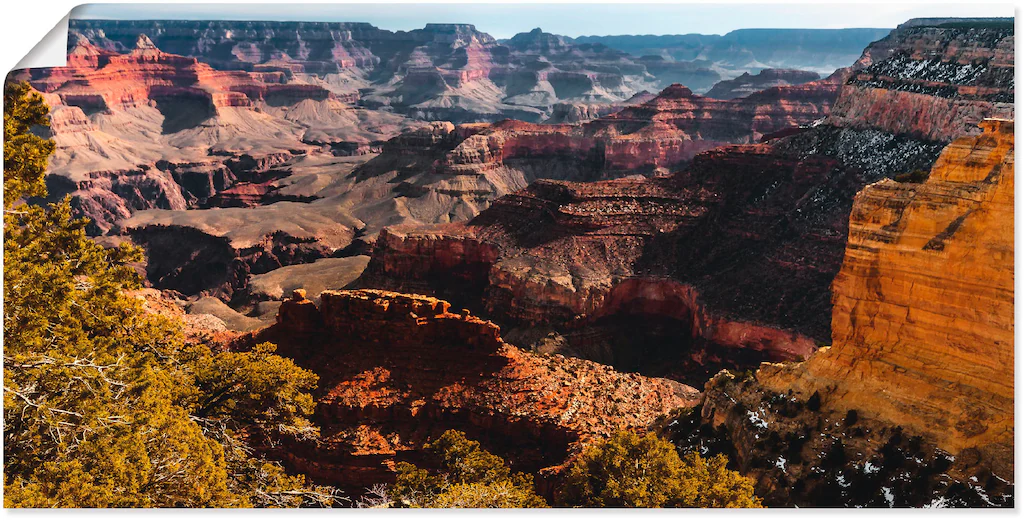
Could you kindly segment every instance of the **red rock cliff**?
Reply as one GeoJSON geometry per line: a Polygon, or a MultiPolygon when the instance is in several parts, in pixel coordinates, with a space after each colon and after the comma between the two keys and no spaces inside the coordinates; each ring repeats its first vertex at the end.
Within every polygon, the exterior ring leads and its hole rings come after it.
{"type": "Polygon", "coordinates": [[[763,367],[757,376],[766,387],[779,391],[794,389],[805,395],[820,391],[823,406],[833,410],[851,409],[898,424],[935,441],[942,448],[956,454],[968,448],[980,450],[1000,474],[1012,467],[1013,439],[1013,358],[1014,238],[1013,234],[1014,140],[1011,121],[986,120],[981,135],[957,139],[945,149],[925,182],[919,184],[885,181],[868,186],[857,196],[851,217],[850,236],[842,268],[833,285],[833,345],[800,365],[763,367]]]}

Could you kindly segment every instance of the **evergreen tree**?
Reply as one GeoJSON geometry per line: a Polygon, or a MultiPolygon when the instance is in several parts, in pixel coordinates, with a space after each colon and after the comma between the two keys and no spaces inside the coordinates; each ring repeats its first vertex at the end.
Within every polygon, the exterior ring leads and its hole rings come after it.
{"type": "Polygon", "coordinates": [[[523,473],[513,473],[501,458],[483,450],[478,442],[467,439],[464,433],[449,429],[435,440],[423,446],[432,455],[439,471],[432,473],[405,462],[398,464],[398,476],[392,494],[400,506],[431,508],[526,508],[547,506],[545,501],[534,492],[533,477],[523,473]]]}
{"type": "Polygon", "coordinates": [[[680,459],[675,446],[652,433],[642,436],[623,430],[602,443],[587,447],[567,471],[565,482],[558,494],[559,503],[566,506],[607,507],[730,507],[747,508],[760,506],[760,499],[754,495],[752,481],[726,468],[727,460],[722,454],[708,460],[693,452],[680,459]]]}
{"type": "Polygon", "coordinates": [[[142,251],[129,244],[107,250],[86,237],[86,220],[73,218],[68,198],[47,208],[19,203],[24,197],[45,195],[44,171],[54,143],[32,133],[34,128],[47,125],[47,109],[41,97],[24,83],[4,87],[4,507],[290,506],[331,504],[337,499],[333,490],[308,486],[303,476],[289,476],[280,465],[258,458],[244,440],[262,437],[316,434],[307,421],[313,402],[308,392],[316,383],[316,375],[273,353],[272,345],[262,345],[248,353],[214,352],[207,346],[186,344],[178,322],[143,311],[140,300],[125,294],[142,283],[130,263],[142,260],[142,251]]]}

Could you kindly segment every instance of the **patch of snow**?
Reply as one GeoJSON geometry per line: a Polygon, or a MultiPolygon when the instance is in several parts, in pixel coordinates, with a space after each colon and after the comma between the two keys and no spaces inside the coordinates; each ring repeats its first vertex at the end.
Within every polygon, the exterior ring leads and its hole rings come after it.
{"type": "Polygon", "coordinates": [[[767,421],[761,418],[757,412],[753,411],[748,411],[747,414],[749,420],[751,424],[755,426],[763,429],[767,429],[768,425],[767,421]]]}
{"type": "Polygon", "coordinates": [[[840,474],[837,475],[837,483],[843,488],[848,488],[851,484],[847,482],[844,475],[840,473],[840,474]]]}
{"type": "Polygon", "coordinates": [[[895,507],[894,499],[895,499],[894,495],[889,487],[881,487],[882,492],[885,499],[889,507],[895,507]]]}
{"type": "Polygon", "coordinates": [[[780,455],[775,463],[775,466],[780,469],[785,473],[786,473],[786,464],[787,460],[783,457],[781,456],[780,455]]]}

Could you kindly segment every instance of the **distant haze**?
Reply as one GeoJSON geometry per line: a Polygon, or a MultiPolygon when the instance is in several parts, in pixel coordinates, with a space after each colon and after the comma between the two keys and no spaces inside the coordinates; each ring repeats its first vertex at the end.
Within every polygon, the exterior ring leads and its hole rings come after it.
{"type": "Polygon", "coordinates": [[[574,37],[586,35],[667,34],[724,34],[733,30],[747,28],[893,28],[911,18],[924,17],[969,17],[1014,16],[1014,8],[1011,4],[717,4],[416,4],[377,3],[373,4],[91,4],[78,7],[72,12],[75,18],[138,20],[157,19],[369,22],[382,29],[407,30],[421,28],[427,23],[468,23],[497,38],[506,38],[539,26],[548,32],[574,37]]]}

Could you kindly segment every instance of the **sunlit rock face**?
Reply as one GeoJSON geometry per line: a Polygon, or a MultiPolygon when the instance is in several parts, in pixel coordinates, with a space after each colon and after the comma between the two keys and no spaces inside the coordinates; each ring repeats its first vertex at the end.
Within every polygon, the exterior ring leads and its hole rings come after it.
{"type": "Polygon", "coordinates": [[[237,339],[239,348],[263,341],[275,341],[279,352],[318,374],[317,411],[313,419],[323,435],[315,442],[296,442],[268,450],[291,468],[321,483],[341,486],[354,492],[394,479],[395,464],[400,461],[422,462],[422,444],[449,429],[460,429],[512,463],[514,469],[539,473],[538,488],[546,493],[566,462],[585,446],[622,429],[643,428],[672,409],[695,405],[699,391],[670,380],[615,372],[612,368],[589,361],[530,353],[503,341],[499,327],[464,310],[455,312],[447,301],[425,296],[373,290],[323,292],[318,307],[300,291],[280,306],[276,325],[237,339]]]}
{"type": "Polygon", "coordinates": [[[958,139],[946,147],[924,183],[900,183],[888,180],[865,187],[855,200],[843,266],[833,285],[832,345],[798,366],[773,366],[762,369],[758,378],[769,388],[782,391],[790,387],[805,395],[818,391],[829,409],[853,408],[900,425],[935,441],[938,446],[955,454],[968,449],[978,450],[1001,474],[1012,468],[1013,424],[1013,240],[1014,140],[1011,121],[985,120],[982,134],[958,139]]]}

